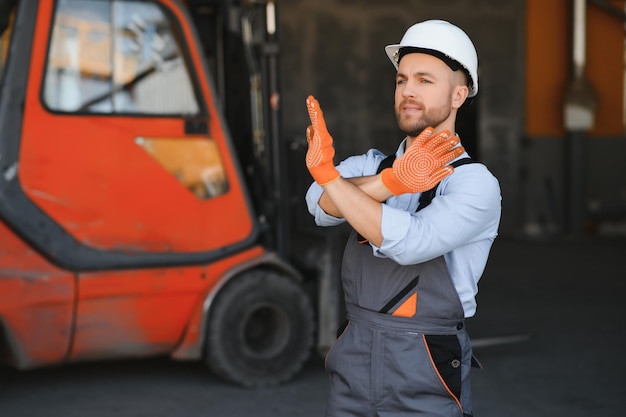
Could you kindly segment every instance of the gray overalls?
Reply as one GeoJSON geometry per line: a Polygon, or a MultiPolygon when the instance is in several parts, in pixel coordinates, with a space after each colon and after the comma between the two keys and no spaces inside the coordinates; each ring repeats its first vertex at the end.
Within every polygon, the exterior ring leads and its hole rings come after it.
{"type": "Polygon", "coordinates": [[[374,257],[370,244],[360,244],[357,234],[353,232],[348,240],[343,259],[342,278],[348,324],[326,357],[326,369],[330,376],[330,392],[325,415],[334,417],[355,416],[363,417],[440,416],[472,416],[469,374],[472,360],[471,344],[464,327],[464,312],[443,256],[420,264],[403,266],[390,259],[374,257]]]}

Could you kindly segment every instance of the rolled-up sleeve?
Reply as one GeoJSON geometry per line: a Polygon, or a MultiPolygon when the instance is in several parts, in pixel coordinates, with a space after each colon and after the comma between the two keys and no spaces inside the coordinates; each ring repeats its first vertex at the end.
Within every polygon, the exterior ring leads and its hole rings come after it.
{"type": "Polygon", "coordinates": [[[313,182],[307,191],[305,199],[309,213],[314,217],[315,224],[319,226],[333,226],[345,222],[345,219],[332,216],[326,213],[319,205],[319,201],[324,189],[315,182],[313,182]]]}
{"type": "MultiPolygon", "coordinates": [[[[366,154],[350,157],[341,162],[337,167],[342,177],[347,178],[359,177],[375,174],[379,163],[386,156],[376,149],[371,149],[366,154]]],[[[345,222],[345,219],[332,216],[326,213],[318,204],[324,189],[315,182],[313,182],[307,191],[305,198],[309,213],[314,217],[316,225],[321,226],[334,226],[345,222]]]]}

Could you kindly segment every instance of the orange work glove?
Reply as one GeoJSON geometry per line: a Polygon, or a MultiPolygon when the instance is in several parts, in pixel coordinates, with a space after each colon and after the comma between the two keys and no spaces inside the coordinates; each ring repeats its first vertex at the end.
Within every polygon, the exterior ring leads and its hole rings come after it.
{"type": "Polygon", "coordinates": [[[421,192],[431,189],[443,179],[454,171],[453,167],[446,164],[462,154],[465,149],[461,146],[456,147],[460,140],[457,135],[451,136],[449,131],[443,131],[432,137],[434,129],[430,126],[422,132],[400,158],[396,159],[392,167],[384,169],[381,173],[382,182],[390,192],[396,195],[421,192]]]}
{"type": "Polygon", "coordinates": [[[333,160],[335,152],[333,146],[333,140],[327,129],[322,111],[317,100],[312,96],[307,96],[306,103],[311,123],[306,132],[308,145],[308,149],[305,160],[308,169],[312,176],[319,185],[325,185],[340,177],[339,171],[335,168],[333,160]]]}

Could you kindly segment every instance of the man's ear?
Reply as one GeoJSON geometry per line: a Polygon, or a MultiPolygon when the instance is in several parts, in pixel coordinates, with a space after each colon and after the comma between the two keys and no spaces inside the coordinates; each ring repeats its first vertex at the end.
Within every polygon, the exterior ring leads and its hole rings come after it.
{"type": "Polygon", "coordinates": [[[467,98],[469,93],[469,88],[465,85],[458,84],[453,88],[452,101],[452,107],[456,109],[460,108],[467,98]]]}

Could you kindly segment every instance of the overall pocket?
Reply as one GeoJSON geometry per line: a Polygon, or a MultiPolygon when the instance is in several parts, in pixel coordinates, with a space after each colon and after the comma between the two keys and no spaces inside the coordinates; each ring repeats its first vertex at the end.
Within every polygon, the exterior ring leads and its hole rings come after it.
{"type": "Polygon", "coordinates": [[[460,405],[462,381],[462,351],[460,343],[456,335],[424,335],[424,342],[428,351],[432,364],[442,383],[446,389],[460,405]]]}
{"type": "Polygon", "coordinates": [[[337,331],[337,339],[329,349],[325,355],[324,364],[324,368],[328,371],[332,369],[332,357],[334,353],[338,350],[339,346],[338,346],[346,334],[350,326],[350,323],[347,319],[343,324],[337,331]]]}

